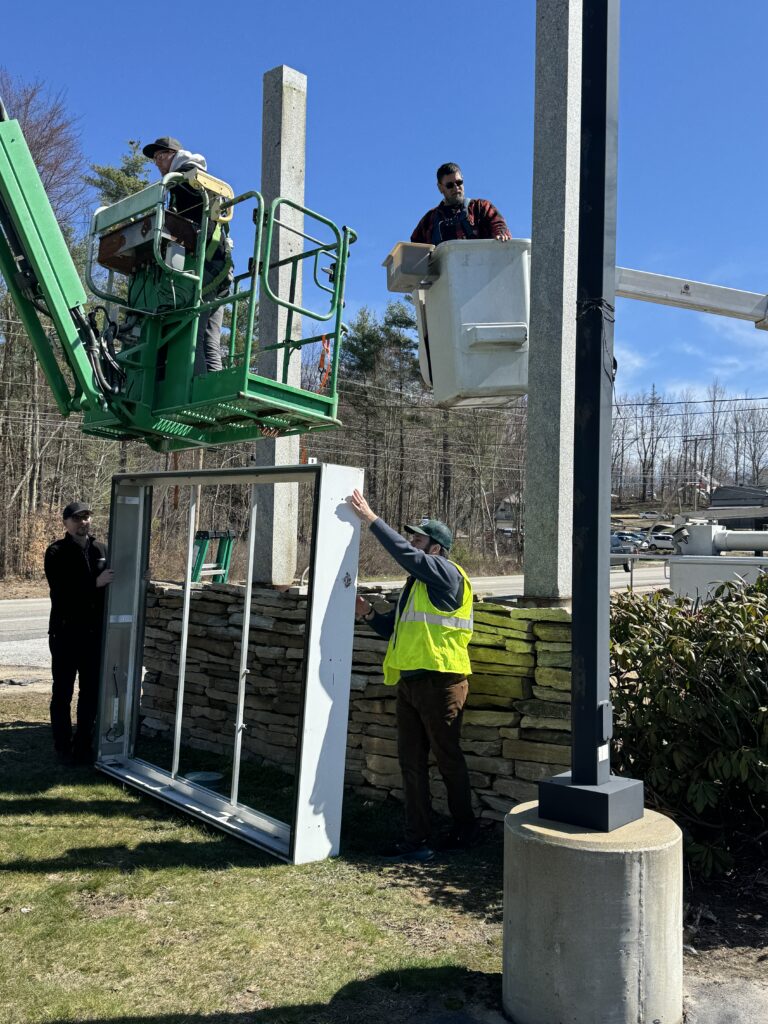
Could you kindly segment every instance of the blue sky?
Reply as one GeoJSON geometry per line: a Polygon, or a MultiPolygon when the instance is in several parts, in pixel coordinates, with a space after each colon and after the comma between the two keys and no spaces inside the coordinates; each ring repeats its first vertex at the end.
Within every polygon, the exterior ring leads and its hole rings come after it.
{"type": "MultiPolygon", "coordinates": [[[[231,181],[237,191],[259,186],[261,82],[264,71],[285,62],[308,75],[307,204],[359,231],[348,276],[349,315],[364,304],[382,310],[388,298],[381,262],[396,241],[408,237],[418,218],[437,201],[433,169],[446,159],[461,163],[469,195],[491,198],[503,212],[515,237],[530,236],[535,0],[367,4],[344,0],[229,3],[217,10],[194,0],[174,8],[139,0],[124,6],[82,0],[68,9],[44,0],[33,5],[6,5],[0,61],[16,76],[45,80],[53,91],[63,90],[80,119],[84,152],[93,162],[117,162],[129,137],[146,141],[169,132],[207,156],[211,172],[231,181]]],[[[759,0],[623,0],[621,33],[618,264],[758,291],[768,291],[764,182],[768,140],[765,124],[765,40],[768,36],[768,4],[759,0]]],[[[617,301],[616,346],[620,365],[619,392],[689,389],[701,395],[716,375],[731,394],[768,395],[768,335],[747,324],[625,300],[617,301]]]]}

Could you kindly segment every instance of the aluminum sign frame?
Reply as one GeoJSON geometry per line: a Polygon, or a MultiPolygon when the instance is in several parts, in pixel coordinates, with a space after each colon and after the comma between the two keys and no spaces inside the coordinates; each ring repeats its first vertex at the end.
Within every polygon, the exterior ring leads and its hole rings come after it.
{"type": "Polygon", "coordinates": [[[110,522],[110,563],[116,575],[109,588],[101,674],[96,767],[108,775],[292,863],[308,863],[339,853],[360,532],[360,521],[343,499],[355,488],[363,488],[363,471],[354,467],[314,464],[285,467],[129,474],[113,476],[110,522]],[[314,484],[314,503],[305,642],[303,690],[299,714],[293,822],[284,823],[238,801],[244,706],[249,671],[247,665],[257,508],[256,485],[301,482],[314,484]],[[245,589],[231,791],[221,796],[178,775],[196,513],[200,486],[235,484],[251,487],[248,538],[248,580],[245,589]],[[145,609],[153,488],[168,485],[191,488],[172,767],[170,772],[133,755],[139,720],[145,609]]]}

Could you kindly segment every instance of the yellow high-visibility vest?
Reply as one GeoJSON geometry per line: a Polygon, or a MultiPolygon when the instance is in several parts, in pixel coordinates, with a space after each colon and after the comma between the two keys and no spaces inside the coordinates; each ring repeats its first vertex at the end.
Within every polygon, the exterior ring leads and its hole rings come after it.
{"type": "Polygon", "coordinates": [[[426,583],[415,581],[408,595],[405,607],[400,614],[399,603],[394,628],[383,663],[385,685],[396,685],[402,671],[425,670],[469,675],[472,670],[467,648],[473,632],[473,599],[471,583],[463,569],[454,562],[464,581],[462,605],[455,611],[441,611],[430,601],[426,583]]]}

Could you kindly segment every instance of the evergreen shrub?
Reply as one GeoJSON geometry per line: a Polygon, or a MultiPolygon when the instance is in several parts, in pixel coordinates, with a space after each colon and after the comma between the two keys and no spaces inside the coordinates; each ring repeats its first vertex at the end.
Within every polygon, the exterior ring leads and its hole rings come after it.
{"type": "Polygon", "coordinates": [[[768,577],[763,576],[754,587],[740,583],[723,585],[709,604],[696,604],[661,591],[650,595],[622,594],[613,601],[611,631],[612,697],[616,714],[615,772],[644,780],[647,803],[672,816],[684,830],[689,861],[705,875],[730,867],[736,854],[748,847],[765,849],[768,832],[768,577]]]}

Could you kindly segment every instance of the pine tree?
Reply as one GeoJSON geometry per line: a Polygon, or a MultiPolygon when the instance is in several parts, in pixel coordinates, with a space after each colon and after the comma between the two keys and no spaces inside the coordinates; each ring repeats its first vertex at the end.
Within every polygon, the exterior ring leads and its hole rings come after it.
{"type": "Polygon", "coordinates": [[[96,190],[103,205],[111,205],[149,185],[147,173],[148,160],[141,151],[139,140],[128,140],[128,153],[123,154],[119,166],[110,165],[90,164],[93,175],[84,175],[84,182],[96,190]]]}

